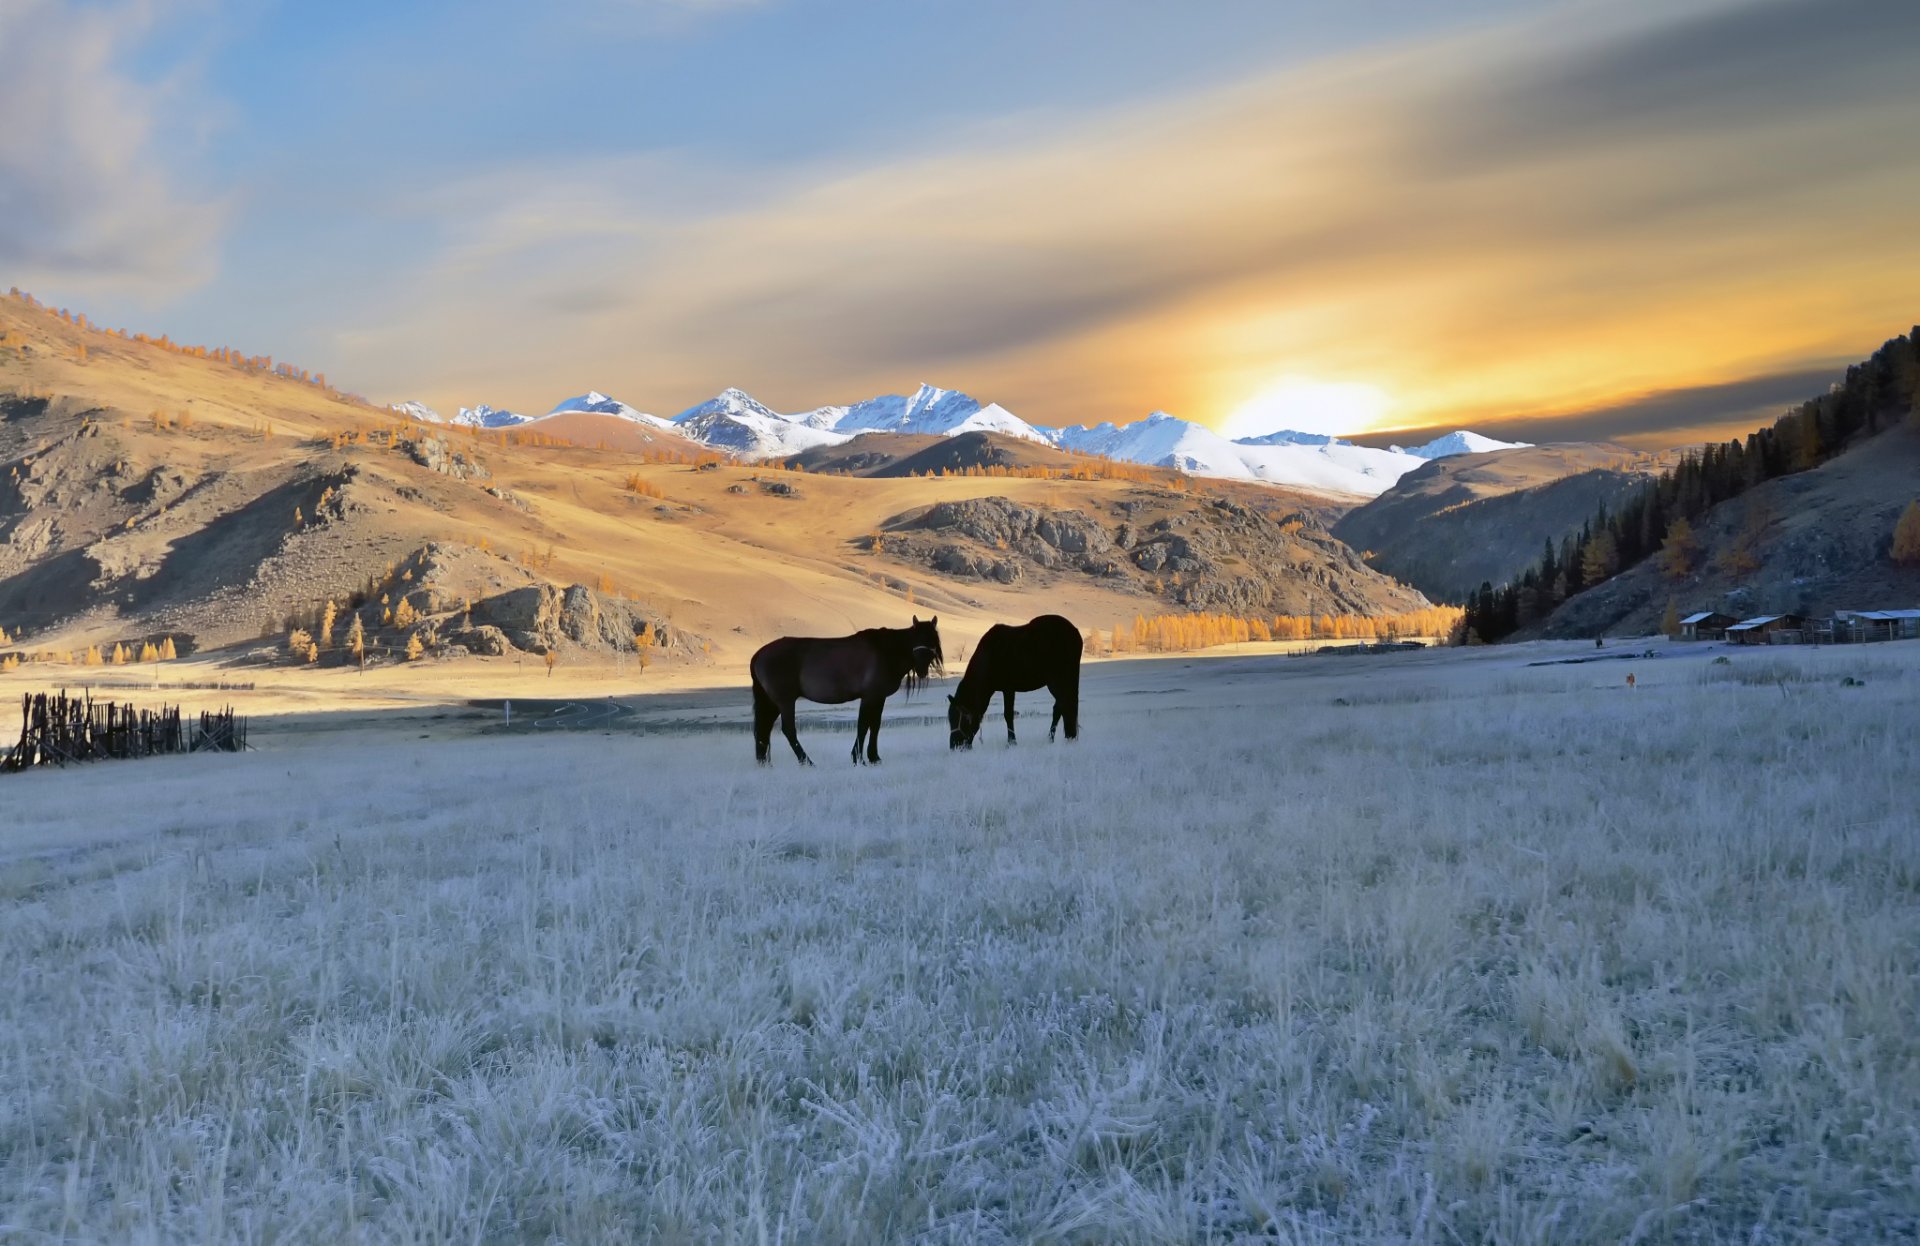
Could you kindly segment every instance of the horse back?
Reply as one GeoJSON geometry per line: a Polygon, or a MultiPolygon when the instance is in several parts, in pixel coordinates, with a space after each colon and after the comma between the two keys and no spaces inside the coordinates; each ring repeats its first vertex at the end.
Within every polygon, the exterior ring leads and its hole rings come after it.
{"type": "Polygon", "coordinates": [[[991,691],[1029,691],[1053,684],[1077,672],[1083,642],[1076,626],[1060,615],[1042,615],[1023,625],[996,624],[983,636],[967,669],[967,679],[978,679],[991,691]]]}
{"type": "Polygon", "coordinates": [[[801,698],[822,704],[838,704],[876,694],[887,695],[895,689],[880,687],[885,681],[884,663],[871,639],[858,634],[844,637],[782,637],[759,648],[749,663],[753,680],[777,699],[801,698]]]}

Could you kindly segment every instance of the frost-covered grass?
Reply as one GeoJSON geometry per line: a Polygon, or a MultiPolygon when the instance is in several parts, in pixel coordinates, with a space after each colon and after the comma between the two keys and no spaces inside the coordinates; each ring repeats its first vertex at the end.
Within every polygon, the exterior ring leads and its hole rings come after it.
{"type": "Polygon", "coordinates": [[[486,739],[125,764],[0,781],[0,1239],[31,1241],[1416,1241],[1887,1241],[1920,1233],[1920,840],[1915,822],[1920,653],[1886,647],[1859,688],[1836,682],[1701,680],[1697,664],[1649,663],[1632,693],[1612,668],[1527,670],[1436,656],[1420,664],[1185,668],[1160,696],[1096,695],[1077,747],[1043,743],[1044,695],[1028,703],[1026,745],[949,756],[936,726],[890,722],[877,771],[840,765],[847,728],[803,728],[820,768],[752,768],[748,735],[486,739]]]}

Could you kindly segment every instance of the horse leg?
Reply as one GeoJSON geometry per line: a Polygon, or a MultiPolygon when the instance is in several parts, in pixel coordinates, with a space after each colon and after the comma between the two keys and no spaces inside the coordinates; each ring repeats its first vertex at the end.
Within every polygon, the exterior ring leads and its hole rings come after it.
{"type": "Polygon", "coordinates": [[[1055,733],[1064,715],[1063,698],[1055,692],[1049,730],[1049,741],[1052,742],[1055,738],[1055,733]]]}
{"type": "Polygon", "coordinates": [[[779,707],[781,727],[799,762],[804,765],[811,765],[810,760],[797,737],[794,702],[790,700],[779,707]]]}
{"type": "Polygon", "coordinates": [[[754,702],[754,737],[756,761],[762,764],[770,764],[770,743],[774,724],[779,715],[778,705],[756,679],[752,687],[754,702]]]}
{"type": "Polygon", "coordinates": [[[1066,738],[1070,741],[1077,739],[1078,729],[1078,668],[1051,689],[1055,699],[1055,721],[1064,721],[1066,738]]]}
{"type": "Polygon", "coordinates": [[[857,723],[856,736],[852,750],[852,760],[857,766],[862,760],[861,752],[870,730],[870,709],[867,701],[861,700],[857,714],[857,723]]]}
{"type": "Polygon", "coordinates": [[[863,712],[870,712],[868,735],[867,739],[868,743],[867,761],[871,764],[880,764],[881,760],[878,750],[877,743],[884,703],[884,698],[876,698],[871,701],[870,711],[866,710],[863,704],[863,712]]]}
{"type": "Polygon", "coordinates": [[[1008,743],[1011,745],[1016,743],[1015,726],[1015,690],[1008,687],[1003,693],[1003,704],[1008,743]]]}

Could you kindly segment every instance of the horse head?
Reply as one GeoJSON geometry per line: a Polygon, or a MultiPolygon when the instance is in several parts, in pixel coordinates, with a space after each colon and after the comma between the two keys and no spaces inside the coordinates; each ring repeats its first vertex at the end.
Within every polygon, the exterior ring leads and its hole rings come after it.
{"type": "Polygon", "coordinates": [[[941,642],[937,628],[937,615],[924,621],[913,615],[911,626],[906,632],[910,663],[909,688],[925,682],[932,676],[945,674],[941,642]]]}
{"type": "Polygon", "coordinates": [[[950,749],[971,748],[981,722],[981,714],[962,706],[956,696],[949,694],[948,720],[950,731],[950,749]]]}

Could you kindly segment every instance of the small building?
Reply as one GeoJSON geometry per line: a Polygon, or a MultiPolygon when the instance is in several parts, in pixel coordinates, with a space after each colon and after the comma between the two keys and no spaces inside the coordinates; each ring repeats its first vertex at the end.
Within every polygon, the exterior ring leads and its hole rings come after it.
{"type": "Polygon", "coordinates": [[[1680,639],[1691,641],[1724,639],[1728,628],[1738,621],[1733,616],[1715,611],[1701,611],[1683,617],[1680,621],[1680,639]]]}
{"type": "Polygon", "coordinates": [[[1836,640],[1863,642],[1920,638],[1920,609],[1893,609],[1889,610],[1837,611],[1833,625],[1836,640]]]}
{"type": "Polygon", "coordinates": [[[1761,615],[1734,623],[1725,629],[1725,639],[1735,643],[1756,645],[1765,644],[1794,644],[1803,642],[1806,622],[1805,617],[1795,614],[1761,615]]]}

